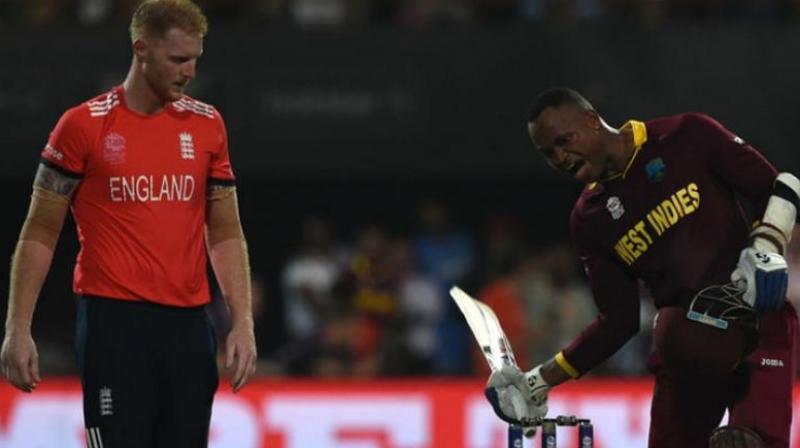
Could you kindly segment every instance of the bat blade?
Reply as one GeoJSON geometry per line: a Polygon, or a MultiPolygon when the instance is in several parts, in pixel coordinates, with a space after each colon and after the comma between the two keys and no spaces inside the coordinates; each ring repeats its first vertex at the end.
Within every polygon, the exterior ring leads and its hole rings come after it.
{"type": "Polygon", "coordinates": [[[474,299],[458,287],[456,286],[450,289],[450,294],[464,316],[478,344],[484,353],[490,350],[490,336],[483,310],[479,307],[479,303],[474,299]]]}
{"type": "Polygon", "coordinates": [[[456,303],[463,315],[489,365],[492,370],[500,369],[504,365],[517,365],[512,349],[495,313],[489,306],[475,299],[455,285],[450,291],[450,295],[456,303]]]}
{"type": "Polygon", "coordinates": [[[499,320],[496,315],[490,307],[484,303],[480,302],[477,302],[479,307],[484,311],[484,315],[488,318],[487,326],[489,330],[490,341],[494,344],[493,349],[504,364],[516,365],[517,364],[509,341],[500,324],[499,320]]]}

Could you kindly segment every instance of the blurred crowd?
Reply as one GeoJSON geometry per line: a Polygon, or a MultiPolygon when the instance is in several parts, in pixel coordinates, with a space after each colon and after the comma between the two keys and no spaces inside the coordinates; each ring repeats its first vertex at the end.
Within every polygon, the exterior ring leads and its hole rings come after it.
{"type": "MultiPolygon", "coordinates": [[[[454,23],[471,23],[544,22],[553,23],[595,21],[632,21],[646,24],[690,20],[757,20],[787,21],[800,19],[800,0],[197,0],[215,23],[252,24],[278,23],[299,26],[335,26],[359,24],[388,24],[406,26],[421,26],[454,23]]],[[[96,25],[111,22],[127,22],[139,0],[4,0],[0,5],[0,24],[22,24],[39,25],[62,24],[96,25]]]]}
{"type": "MultiPolygon", "coordinates": [[[[486,376],[488,369],[464,319],[447,292],[456,284],[494,309],[509,339],[520,367],[529,368],[548,359],[571,342],[597,314],[581,265],[568,240],[536,241],[523,231],[526,224],[505,213],[487,217],[483,225],[466,225],[443,201],[423,200],[415,207],[415,225],[402,226],[400,230],[372,224],[338,229],[335,222],[311,213],[297,226],[296,235],[285,235],[290,244],[289,254],[281,259],[279,272],[267,273],[262,266],[253,266],[253,307],[259,355],[257,374],[333,378],[403,377],[416,376],[486,376]]],[[[642,287],[640,332],[612,357],[588,375],[646,376],[646,359],[650,350],[652,323],[655,312],[647,290],[642,287]]],[[[75,374],[73,356],[69,338],[43,338],[38,342],[44,374],[75,374]]],[[[796,231],[786,256],[791,270],[789,296],[796,306],[800,305],[800,229],[796,231]]],[[[208,310],[221,344],[229,328],[228,312],[217,291],[208,310]]]]}
{"type": "MultiPolygon", "coordinates": [[[[292,256],[285,261],[280,277],[279,300],[267,300],[261,279],[254,279],[256,332],[262,346],[271,345],[266,317],[281,310],[284,336],[277,350],[262,354],[258,374],[327,377],[378,377],[429,375],[488,375],[488,367],[460,313],[447,291],[457,284],[487,304],[497,313],[521,366],[527,369],[548,359],[572,341],[597,314],[580,265],[567,240],[533,244],[521,235],[520,223],[506,214],[491,217],[480,233],[459,224],[445,203],[428,200],[420,202],[416,211],[418,224],[412,234],[397,234],[379,226],[367,225],[355,232],[351,242],[338,238],[332,223],[318,216],[309,216],[298,229],[300,241],[292,256]]],[[[642,287],[640,333],[590,375],[645,376],[655,310],[647,290],[642,287]]],[[[800,230],[786,255],[793,272],[800,272],[800,230]]],[[[789,296],[797,304],[800,297],[800,275],[793,275],[789,296]]],[[[224,321],[224,312],[217,297],[217,321],[224,321]]]]}
{"type": "MultiPolygon", "coordinates": [[[[298,228],[299,244],[284,264],[280,277],[279,299],[267,298],[261,279],[254,279],[256,332],[262,346],[273,345],[274,332],[268,321],[276,311],[282,313],[283,343],[262,357],[258,373],[299,376],[354,377],[434,375],[482,375],[487,373],[486,363],[460,313],[447,292],[456,284],[494,308],[509,338],[520,366],[530,367],[549,358],[571,341],[595,315],[595,309],[578,262],[567,242],[553,241],[534,247],[521,236],[520,223],[506,215],[491,217],[480,235],[456,222],[444,203],[430,200],[420,202],[416,211],[418,225],[411,234],[397,234],[379,226],[367,225],[355,232],[351,242],[339,238],[331,222],[317,216],[309,216],[298,228]]],[[[649,347],[650,308],[644,306],[642,334],[600,369],[599,373],[630,375],[644,374],[644,358],[649,347]]],[[[221,328],[218,335],[224,338],[225,314],[221,300],[216,298],[213,315],[221,328]]]]}

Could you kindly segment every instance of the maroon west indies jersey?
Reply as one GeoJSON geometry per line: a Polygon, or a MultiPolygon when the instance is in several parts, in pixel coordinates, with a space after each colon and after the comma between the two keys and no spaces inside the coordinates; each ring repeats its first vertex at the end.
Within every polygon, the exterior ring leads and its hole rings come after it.
{"type": "Polygon", "coordinates": [[[614,179],[586,186],[574,207],[571,216],[572,239],[585,268],[599,313],[598,317],[555,359],[574,378],[586,372],[617,351],[638,331],[640,315],[640,294],[637,280],[642,280],[651,291],[656,306],[687,306],[696,292],[709,285],[729,282],[740,252],[747,243],[750,226],[736,197],[749,201],[757,213],[763,212],[777,174],[776,169],[751,146],[706,115],[688,113],[645,122],[629,122],[626,126],[633,126],[635,155],[624,173],[614,179]]]}

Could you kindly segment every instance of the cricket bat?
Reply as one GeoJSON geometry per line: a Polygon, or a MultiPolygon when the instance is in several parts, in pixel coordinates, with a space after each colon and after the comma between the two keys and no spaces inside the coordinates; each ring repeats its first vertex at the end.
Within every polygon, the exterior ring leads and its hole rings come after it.
{"type": "MultiPolygon", "coordinates": [[[[464,316],[491,370],[495,371],[501,369],[505,365],[517,365],[512,349],[495,313],[489,306],[473,298],[457,286],[450,289],[450,294],[464,316]]],[[[521,448],[523,444],[523,429],[516,425],[508,425],[508,448],[521,448]]],[[[514,403],[515,407],[524,408],[525,403],[514,403]]]]}
{"type": "Polygon", "coordinates": [[[474,336],[492,371],[498,370],[504,365],[517,365],[512,349],[496,315],[489,306],[473,298],[457,286],[450,289],[450,294],[464,316],[474,336]]]}
{"type": "MultiPolygon", "coordinates": [[[[473,298],[456,285],[450,291],[451,296],[464,316],[492,371],[498,370],[505,365],[517,365],[512,349],[496,315],[489,306],[473,298]]],[[[542,446],[555,446],[555,426],[579,426],[579,435],[581,446],[592,447],[594,438],[591,421],[587,419],[579,419],[574,416],[559,416],[554,419],[546,419],[539,417],[523,422],[524,428],[512,423],[508,426],[508,448],[521,448],[523,444],[523,432],[527,432],[528,437],[532,437],[535,432],[534,426],[543,426],[542,446]]],[[[520,402],[513,402],[514,408],[523,409],[527,404],[520,402]]],[[[518,410],[518,415],[524,414],[523,410],[518,410]]]]}

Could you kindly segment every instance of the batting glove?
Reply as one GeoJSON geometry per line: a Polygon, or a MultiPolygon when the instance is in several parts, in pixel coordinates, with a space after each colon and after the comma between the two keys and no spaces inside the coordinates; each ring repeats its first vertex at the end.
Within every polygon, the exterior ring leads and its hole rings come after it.
{"type": "Polygon", "coordinates": [[[536,426],[529,426],[535,419],[545,417],[548,410],[546,393],[545,391],[543,401],[541,399],[534,402],[530,393],[526,376],[516,365],[504,366],[490,375],[485,391],[486,396],[498,417],[507,422],[522,426],[525,437],[533,437],[536,432],[536,426]]]}
{"type": "Polygon", "coordinates": [[[744,291],[743,300],[757,311],[769,311],[781,309],[785,301],[788,284],[788,268],[785,259],[779,254],[758,251],[752,247],[748,247],[741,252],[738,264],[731,276],[731,281],[744,291]]]}

